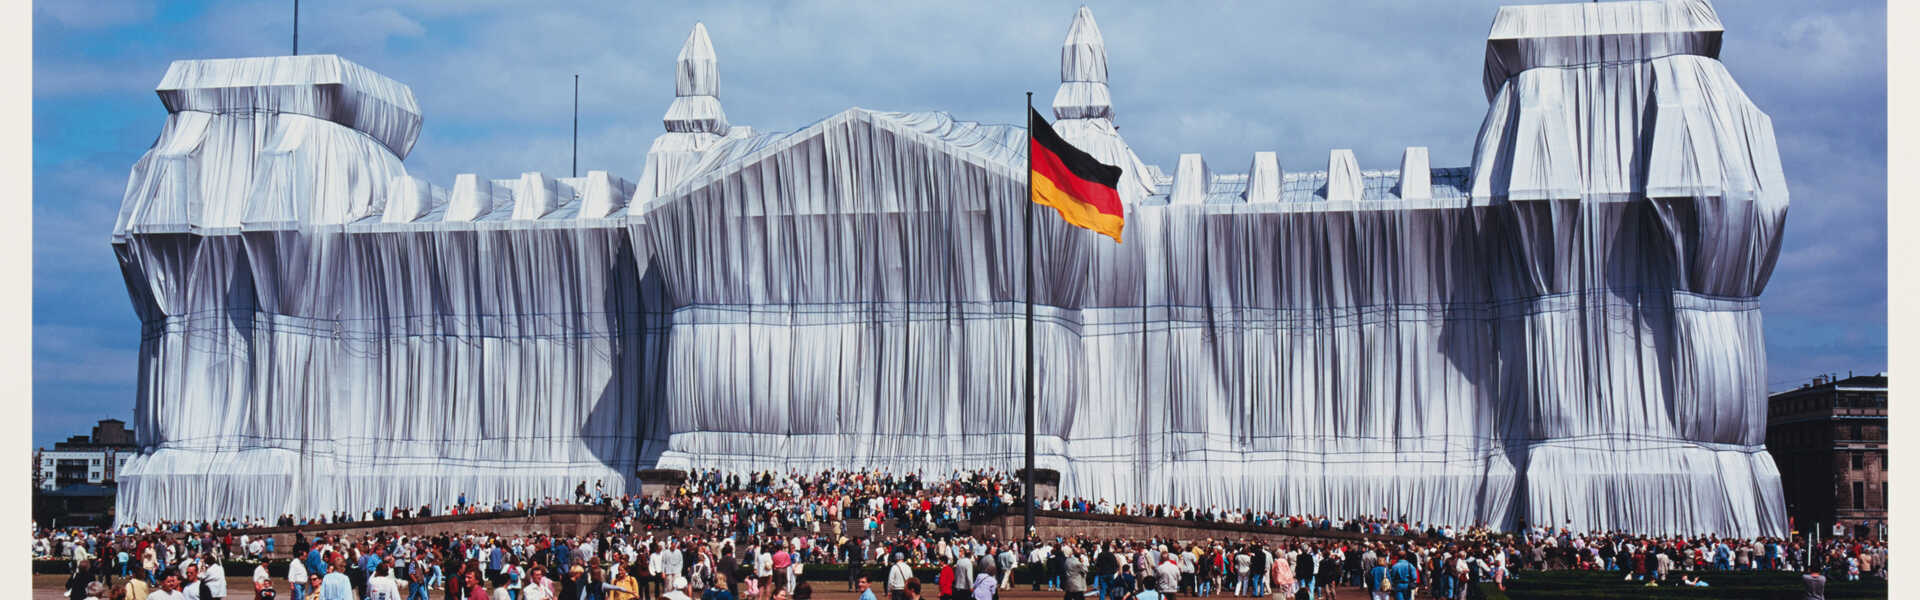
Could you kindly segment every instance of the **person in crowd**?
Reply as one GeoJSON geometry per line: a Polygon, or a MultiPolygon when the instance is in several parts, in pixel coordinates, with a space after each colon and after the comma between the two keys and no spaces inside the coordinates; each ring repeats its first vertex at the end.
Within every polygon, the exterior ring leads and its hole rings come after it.
{"type": "Polygon", "coordinates": [[[227,579],[224,569],[223,561],[218,559],[215,555],[209,553],[202,556],[202,562],[206,565],[201,571],[200,576],[201,586],[207,590],[206,596],[218,600],[224,600],[227,595],[227,579]]]}
{"type": "Polygon", "coordinates": [[[121,590],[121,597],[125,600],[145,600],[150,594],[152,587],[149,583],[149,573],[144,566],[136,565],[130,572],[130,576],[126,579],[121,590]]]}
{"type": "Polygon", "coordinates": [[[182,585],[181,589],[182,595],[188,598],[197,600],[210,599],[211,595],[204,593],[203,586],[200,576],[200,566],[195,559],[187,558],[182,568],[182,585]]]}
{"type": "Polygon", "coordinates": [[[398,581],[393,575],[392,566],[384,564],[377,568],[373,577],[368,580],[366,600],[401,600],[398,581]]]}
{"type": "Polygon", "coordinates": [[[356,600],[351,581],[345,573],[347,563],[344,557],[336,555],[331,562],[326,565],[326,570],[318,588],[320,600],[356,600]]]}
{"type": "Polygon", "coordinates": [[[907,580],[913,577],[911,568],[908,564],[904,554],[896,554],[892,565],[889,570],[887,584],[891,600],[906,600],[906,595],[905,589],[907,580]]]}
{"type": "Polygon", "coordinates": [[[971,589],[971,600],[996,600],[999,586],[999,582],[995,572],[996,568],[990,562],[988,568],[980,570],[975,576],[971,589]]]}
{"type": "Polygon", "coordinates": [[[1071,544],[1064,544],[1061,548],[1064,557],[1063,568],[1065,573],[1063,580],[1064,600],[1084,600],[1089,595],[1087,581],[1088,568],[1086,563],[1071,544]]]}
{"type": "Polygon", "coordinates": [[[675,579],[672,585],[667,593],[663,594],[662,598],[669,600],[690,600],[690,596],[686,593],[687,585],[685,579],[675,579]]]}
{"type": "Polygon", "coordinates": [[[936,590],[940,600],[954,600],[955,571],[952,557],[943,555],[939,557],[940,569],[936,578],[936,590]]]}
{"type": "MultiPolygon", "coordinates": [[[[604,600],[638,600],[641,588],[637,577],[633,575],[631,568],[626,564],[624,556],[617,559],[607,582],[615,588],[608,591],[604,600]]],[[[715,575],[715,581],[718,585],[709,587],[722,587],[724,580],[724,575],[715,575]]],[[[711,600],[706,597],[701,600],[711,600]]]]}
{"type": "Polygon", "coordinates": [[[1384,557],[1380,557],[1368,571],[1365,581],[1370,600],[1389,600],[1392,584],[1391,579],[1388,575],[1389,567],[1388,560],[1384,557]]]}
{"type": "Polygon", "coordinates": [[[491,594],[483,582],[484,575],[482,570],[478,568],[472,568],[462,572],[462,579],[464,583],[462,587],[463,591],[459,597],[463,600],[490,600],[491,594]]]}
{"type": "Polygon", "coordinates": [[[1802,577],[1803,591],[1803,600],[1825,600],[1826,577],[1821,572],[1818,566],[1808,564],[1802,577]]]}
{"type": "Polygon", "coordinates": [[[1412,558],[1408,552],[1400,551],[1396,556],[1397,560],[1389,570],[1388,574],[1390,590],[1394,600],[1410,600],[1414,589],[1419,582],[1418,572],[1412,562],[1412,558]]]}
{"type": "Polygon", "coordinates": [[[558,596],[555,582],[546,577],[546,570],[544,566],[536,563],[530,568],[528,581],[521,591],[521,600],[552,600],[558,596]]]}
{"type": "Polygon", "coordinates": [[[1174,597],[1179,591],[1181,572],[1178,560],[1173,553],[1168,551],[1167,546],[1163,545],[1159,549],[1159,562],[1152,570],[1152,579],[1155,583],[1154,588],[1160,600],[1168,600],[1174,597]]]}
{"type": "Polygon", "coordinates": [[[257,563],[251,575],[250,580],[253,586],[254,594],[256,600],[260,597],[262,590],[269,590],[273,589],[272,580],[267,567],[268,563],[263,560],[257,563]]]}
{"type": "Polygon", "coordinates": [[[182,591],[182,578],[181,573],[171,568],[169,568],[159,575],[159,589],[154,591],[147,595],[147,600],[188,600],[182,591]]]}

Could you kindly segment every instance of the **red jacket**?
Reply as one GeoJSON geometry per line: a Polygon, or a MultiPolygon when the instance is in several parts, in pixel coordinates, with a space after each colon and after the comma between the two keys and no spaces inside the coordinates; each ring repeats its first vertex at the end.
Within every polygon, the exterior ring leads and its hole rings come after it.
{"type": "Polygon", "coordinates": [[[937,582],[938,588],[942,595],[951,595],[954,591],[955,573],[951,564],[943,565],[938,577],[937,582]]]}

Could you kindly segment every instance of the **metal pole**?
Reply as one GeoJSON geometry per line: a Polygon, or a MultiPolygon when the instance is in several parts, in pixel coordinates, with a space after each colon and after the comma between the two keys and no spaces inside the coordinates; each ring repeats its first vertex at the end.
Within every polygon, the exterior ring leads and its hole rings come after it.
{"type": "Polygon", "coordinates": [[[1026,113],[1028,122],[1029,144],[1027,156],[1027,195],[1021,201],[1025,208],[1024,243],[1026,247],[1025,258],[1025,313],[1026,325],[1025,422],[1025,536],[1030,538],[1035,530],[1034,523],[1035,481],[1037,475],[1035,463],[1035,381],[1033,305],[1034,292],[1033,271],[1033,231],[1034,225],[1032,193],[1032,132],[1035,125],[1032,121],[1032,91],[1026,93],[1026,113]]]}
{"type": "Polygon", "coordinates": [[[573,134],[572,151],[573,155],[572,164],[572,177],[578,177],[577,167],[578,145],[578,92],[579,76],[576,72],[574,76],[574,95],[573,118],[573,134]]]}
{"type": "Polygon", "coordinates": [[[299,8],[299,0],[294,0],[293,5],[293,28],[292,51],[292,55],[298,56],[298,30],[299,8]]]}

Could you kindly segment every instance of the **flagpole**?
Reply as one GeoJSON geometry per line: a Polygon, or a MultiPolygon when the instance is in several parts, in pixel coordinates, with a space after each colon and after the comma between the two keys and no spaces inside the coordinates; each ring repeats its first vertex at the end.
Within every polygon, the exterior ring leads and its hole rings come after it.
{"type": "Polygon", "coordinates": [[[1029,139],[1026,176],[1027,182],[1027,195],[1022,200],[1025,210],[1024,240],[1025,252],[1025,335],[1026,353],[1025,394],[1025,491],[1023,496],[1025,505],[1025,536],[1030,538],[1035,530],[1034,513],[1036,472],[1035,467],[1035,383],[1033,304],[1033,246],[1032,151],[1032,91],[1027,91],[1026,96],[1026,111],[1029,139]]]}
{"type": "Polygon", "coordinates": [[[574,76],[573,134],[572,149],[572,177],[578,177],[577,169],[578,135],[578,92],[579,76],[576,72],[574,76]]]}

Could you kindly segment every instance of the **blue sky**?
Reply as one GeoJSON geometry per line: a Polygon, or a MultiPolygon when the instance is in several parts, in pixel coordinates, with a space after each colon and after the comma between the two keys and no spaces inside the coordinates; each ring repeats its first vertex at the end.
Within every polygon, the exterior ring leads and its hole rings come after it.
{"type": "MultiPolygon", "coordinates": [[[[458,172],[503,178],[534,170],[567,171],[572,74],[581,73],[581,170],[605,169],[635,180],[673,92],[673,58],[694,22],[705,21],[721,60],[723,105],[733,124],[788,131],[851,106],[888,110],[945,110],[966,121],[1017,122],[1028,89],[1044,104],[1058,84],[1058,47],[1079,1],[929,3],[911,2],[703,3],[308,0],[301,16],[301,52],[339,54],[412,86],[425,115],[424,131],[406,163],[408,172],[448,184],[458,172]]],[[[1499,2],[1290,4],[1222,1],[1199,8],[1127,3],[1090,3],[1108,43],[1116,122],[1141,157],[1170,170],[1180,152],[1202,152],[1217,169],[1240,170],[1254,151],[1276,150],[1284,167],[1323,169],[1329,148],[1354,148],[1363,168],[1395,169],[1404,146],[1429,146],[1435,167],[1465,165],[1487,105],[1480,82],[1485,36],[1499,2]]],[[[48,445],[108,417],[129,418],[134,400],[139,331],[108,238],[131,165],[156,139],[166,114],[152,91],[171,60],[285,54],[290,48],[291,2],[37,2],[34,10],[33,443],[48,445]]],[[[1884,3],[1742,2],[1717,6],[1727,31],[1721,59],[1754,102],[1772,118],[1793,200],[1780,262],[1763,299],[1771,390],[1790,387],[1817,373],[1886,370],[1886,12],[1884,3]]]]}

